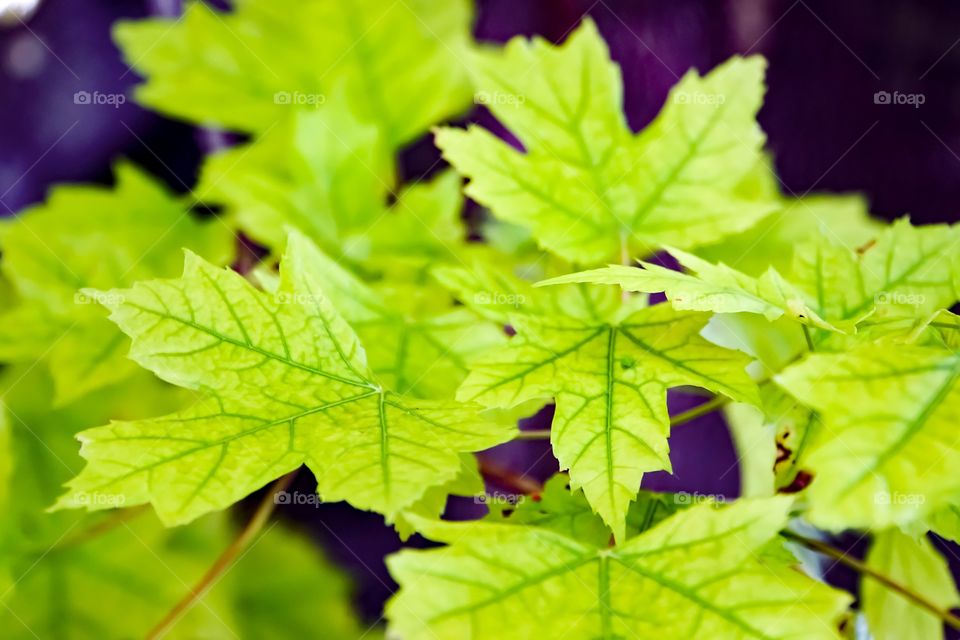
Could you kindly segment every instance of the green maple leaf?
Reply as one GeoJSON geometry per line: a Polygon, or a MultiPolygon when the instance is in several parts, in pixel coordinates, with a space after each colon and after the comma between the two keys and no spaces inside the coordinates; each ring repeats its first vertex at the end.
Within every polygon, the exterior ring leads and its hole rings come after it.
{"type": "MultiPolygon", "coordinates": [[[[139,637],[162,618],[206,572],[212,559],[228,546],[235,533],[226,516],[208,517],[185,528],[167,529],[154,517],[134,511],[89,513],[73,511],[48,512],[48,507],[62,491],[62,484],[82,467],[73,434],[88,425],[115,416],[137,418],[183,406],[192,394],[161,383],[145,372],[109,389],[94,392],[66,407],[51,408],[52,384],[46,371],[24,365],[6,369],[0,379],[3,401],[0,407],[0,426],[9,417],[9,425],[0,430],[0,564],[11,579],[0,594],[0,625],[6,639],[61,638],[69,640],[139,637]]],[[[305,540],[281,527],[272,527],[254,542],[212,591],[202,596],[190,612],[178,621],[172,633],[179,637],[300,638],[320,633],[333,639],[357,638],[362,631],[350,607],[348,581],[305,540]],[[294,591],[302,596],[296,603],[282,595],[294,591]]]]}
{"type": "MultiPolygon", "coordinates": [[[[925,537],[915,539],[895,529],[877,533],[866,557],[867,566],[891,578],[944,610],[960,605],[960,597],[946,561],[925,537]]],[[[943,620],[875,581],[865,577],[862,587],[862,607],[872,637],[876,640],[932,639],[943,637],[943,620]]]]}
{"type": "MultiPolygon", "coordinates": [[[[473,361],[471,372],[458,392],[458,398],[500,408],[514,407],[533,400],[555,400],[556,407],[551,434],[552,447],[563,469],[569,469],[573,488],[582,488],[590,503],[622,540],[629,503],[636,497],[644,471],[671,469],[668,451],[669,418],[666,403],[667,388],[691,384],[744,401],[758,402],[754,383],[744,370],[750,359],[742,354],[715,346],[698,335],[708,320],[707,314],[680,312],[664,304],[638,310],[634,304],[610,311],[586,304],[589,298],[581,298],[575,311],[591,311],[594,315],[537,314],[535,310],[554,307],[530,293],[530,308],[513,315],[510,323],[517,332],[507,345],[473,361]]],[[[464,302],[480,311],[488,298],[460,291],[464,302]]],[[[503,287],[496,293],[507,297],[506,291],[523,290],[522,282],[511,289],[503,287]]]]}
{"type": "Polygon", "coordinates": [[[226,204],[240,229],[268,247],[281,248],[286,239],[286,227],[295,227],[313,239],[329,254],[348,261],[354,267],[369,273],[385,272],[396,278],[405,271],[421,271],[425,264],[455,260],[467,249],[466,234],[459,217],[463,204],[459,177],[448,171],[428,182],[416,183],[401,190],[388,208],[387,202],[394,188],[396,167],[385,146],[382,134],[372,125],[357,119],[341,101],[313,113],[304,113],[248,145],[227,149],[206,160],[197,192],[202,199],[226,204]]]}
{"type": "Polygon", "coordinates": [[[822,235],[830,238],[842,246],[861,247],[876,237],[883,228],[881,222],[870,217],[867,200],[861,195],[812,194],[799,196],[783,194],[771,159],[765,156],[738,187],[744,198],[777,201],[778,209],[746,231],[724,238],[720,242],[697,249],[697,255],[712,262],[723,262],[746,274],[759,277],[771,268],[784,274],[789,273],[797,247],[822,235]]]}
{"type": "Polygon", "coordinates": [[[815,311],[825,318],[851,320],[871,315],[871,320],[894,316],[930,314],[953,304],[960,296],[960,256],[953,250],[960,239],[960,227],[943,225],[912,226],[907,219],[901,219],[881,232],[874,243],[857,251],[825,236],[797,250],[789,280],[811,294],[815,311]]]}
{"type": "Polygon", "coordinates": [[[515,317],[547,317],[560,316],[590,322],[598,322],[616,314],[621,305],[620,297],[611,291],[582,285],[535,290],[533,284],[516,276],[510,268],[476,258],[466,266],[454,266],[450,265],[435,267],[431,272],[435,279],[481,316],[502,324],[509,324],[515,317]]]}
{"type": "Polygon", "coordinates": [[[117,293],[110,318],[134,339],[131,358],[169,382],[205,392],[206,398],[182,412],[150,420],[116,423],[80,433],[87,465],[58,505],[77,506],[100,494],[124,496],[128,505],[152,503],[165,524],[178,524],[229,505],[273,479],[306,463],[317,477],[319,494],[327,501],[346,500],[356,507],[381,512],[390,520],[419,500],[429,488],[452,480],[462,467],[458,453],[480,450],[510,439],[511,429],[481,420],[474,407],[447,402],[406,399],[382,387],[372,374],[359,340],[321,291],[313,275],[317,249],[301,236],[292,234],[281,269],[280,284],[274,295],[258,291],[233,271],[216,269],[189,253],[182,279],[143,282],[117,293]]]}
{"type": "Polygon", "coordinates": [[[797,251],[793,269],[786,278],[772,268],[758,277],[749,276],[723,264],[713,264],[693,255],[674,249],[670,252],[690,273],[682,273],[642,261],[642,268],[615,265],[551,279],[541,284],[581,282],[619,285],[629,291],[664,292],[676,308],[721,313],[757,313],[772,321],[785,317],[822,330],[850,333],[856,325],[864,321],[868,339],[890,334],[902,335],[915,328],[917,318],[951,305],[960,297],[960,261],[949,250],[960,239],[957,229],[943,225],[914,227],[903,219],[881,233],[874,244],[857,251],[840,244],[836,239],[821,235],[797,251]]]}
{"type": "Polygon", "coordinates": [[[771,269],[755,279],[723,264],[712,264],[693,255],[676,249],[670,249],[670,254],[692,273],[684,273],[647,262],[640,262],[642,269],[620,264],[545,280],[540,285],[562,284],[575,282],[619,285],[626,291],[650,293],[664,292],[674,307],[679,310],[708,311],[718,313],[754,313],[762,315],[770,321],[786,317],[805,324],[833,331],[838,329],[813,311],[808,304],[806,294],[786,281],[777,271],[771,269]]]}
{"type": "Polygon", "coordinates": [[[954,505],[949,506],[931,515],[924,523],[926,529],[930,530],[942,537],[955,542],[960,542],[960,506],[954,505]]]}
{"type": "Polygon", "coordinates": [[[447,548],[424,551],[403,551],[387,559],[389,569],[402,588],[386,607],[392,630],[408,640],[500,637],[508,640],[550,637],[603,638],[653,637],[678,640],[699,637],[724,639],[839,638],[837,626],[850,596],[818,583],[796,571],[781,557],[768,554],[766,548],[786,522],[790,499],[743,501],[722,509],[703,504],[680,512],[637,536],[612,548],[536,526],[508,526],[484,523],[425,523],[420,527],[430,538],[450,544],[447,548]]]}
{"type": "Polygon", "coordinates": [[[128,285],[138,279],[172,276],[180,269],[179,249],[185,247],[220,265],[230,260],[234,236],[226,226],[216,221],[201,222],[192,217],[182,203],[142,171],[127,163],[116,166],[116,186],[110,189],[91,186],[68,186],[55,189],[46,203],[29,209],[6,224],[2,234],[3,257],[2,270],[16,291],[19,303],[2,316],[0,335],[0,360],[18,362],[47,359],[57,386],[57,403],[71,402],[89,392],[129,377],[137,368],[125,358],[127,339],[108,322],[96,298],[78,292],[85,287],[108,288],[128,285]]]}
{"type": "Polygon", "coordinates": [[[264,132],[292,112],[314,109],[339,99],[348,100],[361,116],[381,130],[393,148],[417,137],[433,124],[466,109],[470,102],[470,84],[461,60],[471,45],[469,38],[470,8],[465,0],[456,0],[439,5],[422,0],[358,0],[349,4],[324,1],[278,0],[243,0],[230,14],[220,14],[199,1],[190,5],[180,19],[159,18],[119,24],[114,33],[128,63],[148,80],[136,93],[142,103],[167,115],[248,132],[264,132]]]}
{"type": "Polygon", "coordinates": [[[523,144],[523,153],[481,128],[439,130],[436,140],[448,160],[471,180],[466,193],[489,208],[501,219],[529,227],[542,246],[573,262],[595,263],[619,257],[624,252],[645,255],[663,243],[689,249],[748,228],[776,208],[772,202],[739,198],[735,187],[758,160],[764,137],[754,118],[762,100],[764,63],[761,58],[733,59],[703,78],[692,71],[673,89],[660,116],[639,135],[632,135],[623,117],[621,76],[594,24],[589,19],[559,48],[541,40],[513,39],[503,51],[477,54],[473,65],[480,98],[523,144]]]}
{"type": "Polygon", "coordinates": [[[955,472],[960,459],[955,427],[960,397],[960,358],[957,354],[927,347],[877,345],[865,345],[845,353],[812,355],[778,375],[776,381],[793,396],[820,414],[823,423],[807,452],[805,465],[815,477],[807,493],[810,504],[808,518],[816,525],[835,530],[853,527],[904,526],[960,498],[960,480],[955,472]]]}

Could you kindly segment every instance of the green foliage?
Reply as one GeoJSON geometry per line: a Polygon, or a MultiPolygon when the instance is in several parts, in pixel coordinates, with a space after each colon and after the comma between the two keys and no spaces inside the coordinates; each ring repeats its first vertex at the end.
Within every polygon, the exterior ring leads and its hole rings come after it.
{"type": "Polygon", "coordinates": [[[509,431],[478,416],[478,407],[443,401],[409,400],[385,388],[374,378],[358,338],[320,290],[322,269],[316,248],[304,236],[293,234],[283,261],[279,287],[272,295],[258,291],[233,271],[218,269],[189,253],[182,279],[140,282],[131,289],[111,292],[111,319],[134,340],[130,357],[168,382],[204,392],[204,399],[183,411],[166,417],[134,422],[118,422],[80,434],[88,467],[74,480],[59,506],[98,506],[91,496],[122,495],[129,505],[151,502],[167,525],[182,524],[210,511],[224,508],[268,482],[305,464],[317,475],[319,494],[329,501],[346,500],[358,508],[378,511],[392,519],[423,496],[426,490],[454,478],[461,467],[457,452],[482,450],[511,438],[509,431]]]}
{"type": "MultiPolygon", "coordinates": [[[[510,322],[518,334],[506,345],[476,360],[457,397],[465,401],[476,401],[489,407],[508,408],[537,399],[557,402],[550,441],[563,469],[569,469],[573,488],[582,488],[589,502],[620,539],[624,536],[626,513],[639,488],[643,472],[671,468],[668,453],[669,418],[666,403],[666,389],[683,385],[699,386],[741,401],[759,402],[754,384],[744,370],[749,361],[744,355],[712,345],[698,335],[708,320],[707,315],[677,311],[665,305],[638,309],[631,305],[605,312],[597,307],[584,307],[594,313],[593,318],[554,312],[546,316],[536,310],[553,308],[539,291],[531,294],[532,311],[515,315],[510,322]]],[[[476,305],[486,300],[476,292],[464,301],[476,305]]],[[[520,306],[526,304],[526,294],[510,293],[520,306]]]]}
{"type": "MultiPolygon", "coordinates": [[[[890,530],[877,535],[867,556],[867,565],[895,579],[929,599],[938,606],[947,609],[960,605],[960,598],[946,562],[926,538],[914,539],[896,530],[890,530]]],[[[942,621],[899,595],[890,591],[873,581],[865,581],[863,587],[863,608],[874,640],[897,640],[934,638],[942,633],[942,621]]]]}
{"type": "MultiPolygon", "coordinates": [[[[231,541],[232,528],[225,517],[213,515],[188,528],[166,529],[155,517],[136,511],[111,511],[106,514],[71,511],[50,514],[46,509],[61,490],[60,486],[82,466],[72,434],[86,425],[110,415],[135,418],[181,406],[189,396],[141,374],[112,389],[96,392],[64,409],[49,410],[53,389],[48,376],[42,370],[16,367],[0,375],[0,387],[9,404],[0,414],[6,421],[0,454],[3,502],[0,565],[6,578],[0,598],[0,625],[6,638],[62,638],[66,640],[138,637],[169,610],[205,569],[205,565],[231,541]]],[[[296,535],[279,526],[266,533],[233,568],[218,587],[202,598],[177,625],[178,634],[191,637],[298,638],[325,630],[325,637],[344,640],[359,636],[359,626],[348,606],[349,585],[324,558],[296,535]],[[274,594],[296,589],[302,598],[297,603],[274,594]],[[304,598],[308,599],[313,620],[304,617],[304,598]]],[[[112,506],[124,506],[123,500],[114,500],[112,506]]]]}
{"type": "Polygon", "coordinates": [[[523,144],[524,153],[481,128],[440,130],[436,141],[449,161],[471,180],[466,192],[502,219],[529,227],[542,246],[572,261],[594,263],[619,257],[624,251],[648,253],[662,243],[691,248],[746,229],[774,210],[775,204],[764,199],[743,199],[735,188],[759,159],[764,137],[754,119],[762,100],[764,64],[760,58],[733,59],[704,78],[691,71],[675,87],[658,119],[637,136],[630,133],[621,110],[621,77],[593,23],[588,20],[558,49],[539,39],[511,41],[504,50],[475,55],[476,82],[490,109],[523,144]]]}
{"type": "Polygon", "coordinates": [[[48,361],[57,387],[57,402],[66,403],[79,398],[86,393],[127,378],[136,370],[124,356],[129,343],[106,320],[98,298],[81,293],[80,289],[129,285],[141,279],[173,276],[179,269],[181,249],[187,248],[217,264],[225,264],[232,254],[233,233],[217,220],[199,221],[193,217],[181,202],[143,172],[129,164],[119,164],[116,170],[116,186],[112,189],[82,186],[57,187],[47,203],[26,211],[2,227],[0,244],[3,248],[2,272],[12,285],[20,302],[4,313],[0,325],[0,360],[10,362],[48,361]]]}
{"type": "MultiPolygon", "coordinates": [[[[467,2],[243,0],[230,14],[192,3],[182,19],[124,22],[115,33],[129,61],[145,78],[139,100],[169,115],[252,134],[249,141],[208,157],[191,197],[175,197],[131,165],[118,164],[116,186],[55,188],[48,201],[0,225],[0,391],[0,626],[9,637],[139,637],[186,595],[236,533],[224,509],[302,465],[315,475],[320,498],[380,513],[405,538],[418,533],[446,547],[395,554],[387,562],[400,587],[386,610],[391,632],[403,638],[839,638],[852,599],[804,573],[782,537],[789,521],[831,532],[853,529],[873,537],[866,569],[887,578],[862,583],[860,609],[874,638],[934,638],[959,600],[944,560],[925,536],[960,539],[959,318],[948,310],[960,299],[959,228],[873,221],[860,196],[786,196],[779,190],[756,118],[764,90],[762,58],[735,58],[704,74],[690,70],[673,89],[658,117],[643,131],[630,131],[623,114],[620,71],[589,19],[562,44],[518,38],[501,48],[479,47],[469,39],[467,2]],[[640,490],[644,473],[672,469],[669,435],[689,418],[668,415],[668,389],[712,391],[708,409],[724,408],[739,460],[743,498],[726,507],[697,494],[658,494],[640,490]],[[480,496],[485,486],[474,453],[519,437],[515,420],[554,402],[549,440],[563,473],[514,505],[490,496],[488,516],[465,524],[440,520],[449,496],[480,496]],[[397,151],[468,107],[472,93],[510,133],[505,140],[478,126],[437,128],[436,143],[453,167],[418,183],[402,180],[397,151]],[[464,191],[493,214],[476,225],[485,242],[471,242],[463,221],[464,191]],[[236,231],[265,248],[263,260],[230,268],[236,231]],[[222,207],[224,214],[203,220],[189,209],[196,202],[222,207]],[[655,259],[665,251],[680,264],[671,270],[655,259]]],[[[249,543],[239,561],[175,623],[174,637],[359,637],[363,632],[348,603],[349,585],[305,540],[279,527],[249,543]]]]}
{"type": "Polygon", "coordinates": [[[201,123],[256,133],[267,131],[292,112],[317,109],[328,102],[348,101],[360,117],[376,126],[393,147],[410,141],[434,123],[466,109],[470,99],[470,86],[461,62],[471,46],[468,34],[470,14],[466,0],[451,0],[440,5],[424,0],[359,0],[349,3],[290,0],[243,0],[234,12],[223,16],[200,1],[190,4],[182,18],[121,23],[114,34],[130,65],[148,78],[137,94],[142,103],[164,113],[201,123]]]}
{"type": "Polygon", "coordinates": [[[402,588],[389,604],[387,612],[400,636],[413,640],[424,638],[526,638],[568,635],[585,638],[652,637],[679,640],[703,635],[715,638],[836,638],[836,624],[850,597],[815,582],[763,551],[785,524],[790,500],[778,498],[764,501],[743,501],[725,509],[703,504],[683,511],[613,548],[580,539],[567,532],[529,524],[510,526],[475,523],[421,522],[421,527],[426,536],[451,545],[439,550],[401,552],[387,562],[402,588]]]}
{"type": "Polygon", "coordinates": [[[954,426],[960,414],[960,358],[956,353],[924,347],[872,345],[837,354],[816,354],[789,368],[776,379],[790,394],[819,413],[824,421],[806,455],[806,466],[817,476],[809,492],[811,522],[829,528],[905,526],[957,500],[960,484],[955,470],[960,458],[954,426]]]}

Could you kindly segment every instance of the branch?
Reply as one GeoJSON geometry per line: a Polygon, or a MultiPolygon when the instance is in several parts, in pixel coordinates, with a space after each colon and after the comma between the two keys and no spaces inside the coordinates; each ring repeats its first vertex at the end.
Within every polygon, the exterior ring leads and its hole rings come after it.
{"type": "Polygon", "coordinates": [[[845,552],[834,548],[818,540],[806,537],[790,531],[784,531],[779,534],[785,538],[818,553],[828,556],[863,575],[872,578],[887,588],[895,592],[941,619],[952,628],[960,630],[960,619],[949,611],[941,608],[921,594],[870,567],[857,559],[849,557],[845,552]]]}
{"type": "Polygon", "coordinates": [[[207,572],[188,594],[175,605],[170,611],[147,635],[147,640],[158,640],[171,631],[174,626],[215,584],[226,572],[243,550],[247,548],[269,519],[276,506],[275,496],[288,488],[297,474],[296,470],[278,479],[271,487],[242,531],[217,559],[207,572]]]}

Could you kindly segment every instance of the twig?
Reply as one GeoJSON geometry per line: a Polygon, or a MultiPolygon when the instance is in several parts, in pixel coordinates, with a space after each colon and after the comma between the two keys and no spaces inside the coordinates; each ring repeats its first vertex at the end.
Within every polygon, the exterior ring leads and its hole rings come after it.
{"type": "Polygon", "coordinates": [[[538,482],[501,466],[491,462],[487,459],[482,457],[478,459],[479,469],[482,475],[497,482],[519,494],[526,495],[537,495],[541,493],[543,489],[542,485],[538,482]]]}
{"type": "Polygon", "coordinates": [[[275,496],[288,488],[298,472],[294,471],[282,477],[273,484],[242,531],[217,559],[207,572],[188,594],[175,605],[169,612],[147,635],[147,640],[157,640],[165,636],[188,610],[209,591],[217,581],[231,566],[239,554],[248,546],[270,518],[276,506],[275,496]]]}
{"type": "Polygon", "coordinates": [[[869,577],[933,614],[955,629],[960,630],[960,619],[949,611],[941,608],[921,594],[870,567],[857,559],[849,557],[845,552],[834,548],[818,540],[806,537],[790,531],[783,531],[779,534],[785,538],[818,553],[828,556],[863,575],[869,577]]]}

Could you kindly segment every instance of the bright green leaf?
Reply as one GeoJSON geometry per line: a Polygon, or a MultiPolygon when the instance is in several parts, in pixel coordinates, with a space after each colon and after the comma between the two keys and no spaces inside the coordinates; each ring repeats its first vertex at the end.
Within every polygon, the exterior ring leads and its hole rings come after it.
{"type": "Polygon", "coordinates": [[[384,388],[373,377],[357,337],[330,304],[313,277],[317,249],[300,235],[292,234],[281,270],[280,288],[272,295],[256,290],[235,272],[217,269],[189,254],[182,279],[144,282],[117,293],[110,316],[133,340],[132,358],[168,382],[205,392],[205,399],[178,414],[134,422],[118,422],[80,434],[88,467],[74,480],[59,506],[95,505],[98,495],[123,495],[128,506],[150,502],[167,525],[187,522],[206,512],[224,508],[277,477],[306,464],[317,476],[319,493],[327,501],[346,500],[358,508],[379,511],[390,519],[420,499],[429,488],[455,478],[461,466],[458,453],[484,449],[509,439],[511,431],[480,419],[474,407],[446,402],[408,400],[384,388]]]}
{"type": "Polygon", "coordinates": [[[873,345],[838,354],[815,354],[777,376],[777,382],[792,395],[821,415],[823,423],[806,456],[806,466],[815,476],[808,492],[810,504],[808,517],[815,525],[834,530],[855,527],[904,526],[960,498],[960,477],[955,473],[960,461],[960,446],[956,434],[956,423],[960,416],[960,355],[924,347],[873,345]]]}
{"type": "Polygon", "coordinates": [[[201,222],[193,217],[182,204],[149,176],[130,164],[119,164],[116,169],[116,186],[111,189],[91,186],[71,186],[55,188],[47,202],[23,212],[9,223],[3,234],[3,272],[16,288],[21,303],[0,318],[0,360],[21,362],[48,359],[57,387],[57,403],[72,402],[90,391],[124,380],[136,369],[124,356],[129,342],[106,319],[96,297],[80,293],[81,287],[106,288],[127,286],[139,279],[173,276],[179,269],[181,248],[187,247],[219,265],[228,261],[233,252],[233,233],[217,220],[201,222]]]}
{"type": "Polygon", "coordinates": [[[572,487],[583,490],[590,503],[621,540],[624,534],[626,513],[646,471],[670,469],[667,440],[670,431],[665,392],[673,386],[694,385],[746,402],[758,403],[755,386],[744,369],[750,360],[742,354],[712,345],[698,335],[709,318],[703,314],[679,312],[664,304],[593,322],[562,316],[549,317],[517,315],[512,324],[518,334],[505,346],[477,360],[458,394],[459,399],[477,401],[487,406],[507,408],[535,399],[556,401],[551,440],[562,469],[569,469],[572,487]]]}
{"type": "Polygon", "coordinates": [[[501,52],[486,52],[474,58],[480,98],[523,144],[524,153],[480,128],[439,130],[437,142],[450,162],[471,180],[466,192],[504,220],[529,227],[542,246],[571,261],[593,264],[620,257],[622,252],[645,255],[663,243],[689,249],[748,228],[775,208],[772,202],[744,200],[735,194],[736,185],[758,160],[764,137],[754,119],[763,95],[763,62],[760,58],[734,59],[704,77],[689,72],[674,89],[659,117],[637,137],[628,130],[623,114],[621,76],[594,24],[589,19],[558,48],[541,39],[514,39],[501,52]]]}
{"type": "Polygon", "coordinates": [[[345,100],[383,134],[393,148],[410,141],[434,124],[466,109],[470,102],[470,86],[463,63],[469,44],[470,6],[463,0],[455,0],[438,4],[421,0],[357,0],[351,3],[292,0],[243,0],[233,13],[221,14],[200,2],[192,3],[180,19],[159,18],[119,24],[114,33],[128,63],[148,80],[136,93],[142,103],[166,114],[206,124],[255,133],[266,131],[294,111],[313,110],[336,100],[345,100]]]}
{"type": "MultiPolygon", "coordinates": [[[[926,538],[915,539],[892,528],[876,535],[866,558],[867,566],[892,579],[946,611],[960,604],[960,599],[946,560],[938,554],[926,538]]],[[[943,637],[943,621],[884,585],[865,576],[862,583],[862,606],[872,638],[876,640],[930,640],[943,637]]]]}
{"type": "Polygon", "coordinates": [[[388,566],[402,588],[386,608],[392,630],[408,640],[503,638],[507,640],[552,637],[599,638],[655,637],[666,640],[708,637],[723,640],[810,638],[839,638],[837,626],[850,597],[812,580],[782,561],[765,554],[765,548],[786,523],[790,499],[744,501],[722,509],[706,504],[684,510],[631,540],[611,548],[535,526],[509,526],[481,523],[426,523],[421,527],[429,537],[450,544],[447,548],[424,551],[404,551],[388,559],[388,566]]]}

